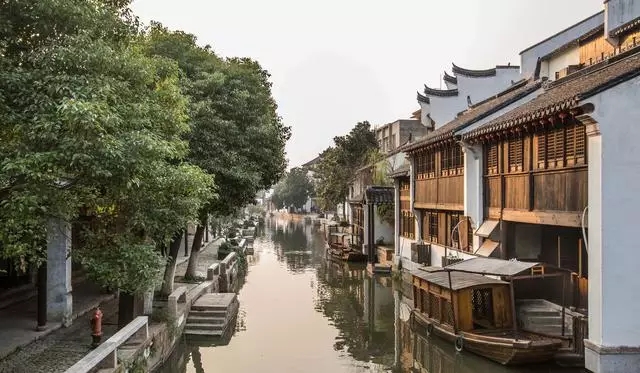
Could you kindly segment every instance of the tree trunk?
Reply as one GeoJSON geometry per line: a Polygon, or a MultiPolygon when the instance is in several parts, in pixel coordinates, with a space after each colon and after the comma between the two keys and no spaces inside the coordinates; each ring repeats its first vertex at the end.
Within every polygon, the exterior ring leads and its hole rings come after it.
{"type": "Polygon", "coordinates": [[[161,295],[164,297],[168,297],[173,290],[177,259],[181,245],[182,233],[181,231],[177,231],[172,238],[170,245],[168,256],[168,261],[166,266],[164,275],[163,280],[163,284],[161,290],[161,295]]]}
{"type": "Polygon", "coordinates": [[[132,322],[135,316],[135,299],[134,295],[120,292],[118,302],[118,328],[120,329],[132,322]]]}
{"type": "Polygon", "coordinates": [[[196,272],[198,263],[199,254],[202,250],[201,244],[202,242],[204,231],[204,225],[199,224],[196,229],[192,245],[191,252],[191,256],[189,257],[188,264],[185,275],[185,279],[189,279],[194,280],[197,276],[196,272]]]}

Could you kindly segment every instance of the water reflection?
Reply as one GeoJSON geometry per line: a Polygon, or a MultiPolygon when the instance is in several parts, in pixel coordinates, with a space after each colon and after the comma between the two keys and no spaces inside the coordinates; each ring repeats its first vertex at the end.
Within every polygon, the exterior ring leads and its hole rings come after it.
{"type": "Polygon", "coordinates": [[[247,279],[239,282],[238,290],[241,307],[237,319],[235,333],[230,341],[217,342],[188,340],[178,346],[174,355],[163,367],[162,373],[263,372],[357,373],[364,372],[482,373],[491,372],[502,373],[545,372],[558,371],[557,368],[540,367],[526,368],[506,368],[474,355],[456,353],[453,346],[436,338],[428,338],[424,331],[412,330],[409,320],[411,309],[410,286],[395,286],[389,277],[370,277],[363,266],[326,260],[324,253],[324,242],[317,227],[269,218],[254,243],[255,255],[248,257],[249,271],[247,279]]]}

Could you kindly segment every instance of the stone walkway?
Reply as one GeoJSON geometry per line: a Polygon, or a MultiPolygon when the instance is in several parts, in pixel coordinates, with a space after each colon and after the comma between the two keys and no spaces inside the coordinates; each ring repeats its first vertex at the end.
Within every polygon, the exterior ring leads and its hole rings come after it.
{"type": "MultiPolygon", "coordinates": [[[[46,331],[36,331],[35,328],[37,324],[37,297],[21,302],[0,310],[0,360],[10,354],[18,348],[25,346],[41,338],[45,338],[49,333],[53,333],[62,326],[59,324],[49,323],[46,331]]],[[[86,281],[85,282],[73,284],[73,319],[91,310],[101,303],[109,299],[113,299],[115,295],[103,293],[96,285],[86,281]]],[[[75,319],[72,323],[76,323],[75,319]]]]}
{"type": "MultiPolygon", "coordinates": [[[[36,298],[0,310],[0,373],[52,373],[63,372],[87,354],[90,350],[91,339],[90,332],[90,324],[91,310],[101,303],[104,316],[103,328],[104,332],[103,341],[107,339],[117,331],[117,320],[118,302],[113,295],[102,293],[97,286],[87,281],[73,285],[73,307],[75,319],[70,327],[64,328],[54,325],[44,332],[35,331],[37,315],[37,302],[36,298]]],[[[206,268],[213,263],[212,258],[217,259],[217,250],[220,240],[215,239],[208,243],[204,251],[200,254],[198,272],[203,268],[206,277],[206,268]]],[[[181,247],[176,275],[184,276],[189,258],[183,256],[184,251],[181,247]]],[[[190,234],[188,243],[192,244],[193,236],[190,234]]]]}
{"type": "MultiPolygon", "coordinates": [[[[212,238],[212,241],[206,244],[206,245],[200,253],[198,259],[198,264],[196,270],[197,276],[206,278],[208,266],[219,261],[217,257],[218,253],[218,248],[222,242],[221,238],[217,238],[212,238]]],[[[176,270],[176,277],[184,277],[188,264],[188,260],[178,264],[176,270]]]]}
{"type": "MultiPolygon", "coordinates": [[[[90,331],[90,323],[91,311],[75,320],[69,328],[61,328],[32,343],[12,354],[0,362],[0,373],[61,373],[73,365],[90,351],[91,338],[90,331]]],[[[117,299],[113,298],[102,305],[103,312],[106,316],[103,323],[103,341],[107,339],[117,331],[117,314],[118,304],[117,299]]],[[[2,339],[4,339],[4,331],[2,331],[2,339]]]]}

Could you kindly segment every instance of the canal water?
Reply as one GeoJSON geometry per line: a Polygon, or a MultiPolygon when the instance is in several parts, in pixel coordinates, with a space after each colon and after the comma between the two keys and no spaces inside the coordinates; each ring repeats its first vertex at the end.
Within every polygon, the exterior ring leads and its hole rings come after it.
{"type": "Polygon", "coordinates": [[[319,373],[404,372],[453,373],[534,373],[551,372],[574,373],[578,371],[551,366],[507,368],[471,354],[457,353],[452,345],[411,330],[409,323],[410,301],[404,294],[411,294],[401,285],[394,285],[391,277],[370,277],[363,266],[328,261],[324,256],[324,242],[319,228],[297,222],[271,218],[260,231],[254,245],[255,255],[248,257],[249,269],[238,290],[240,306],[235,332],[230,340],[216,342],[183,340],[159,373],[249,373],[264,372],[285,373],[294,372],[319,373]]]}

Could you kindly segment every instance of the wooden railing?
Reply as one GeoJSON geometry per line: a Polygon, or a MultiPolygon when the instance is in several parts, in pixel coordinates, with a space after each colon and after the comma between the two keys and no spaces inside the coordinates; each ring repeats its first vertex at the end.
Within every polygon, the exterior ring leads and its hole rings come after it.
{"type": "Polygon", "coordinates": [[[121,345],[135,341],[135,343],[144,343],[149,338],[148,321],[148,316],[139,316],[95,349],[90,352],[83,358],[64,372],[67,373],[85,373],[93,371],[96,369],[110,369],[115,370],[118,366],[117,350],[121,345]]]}

